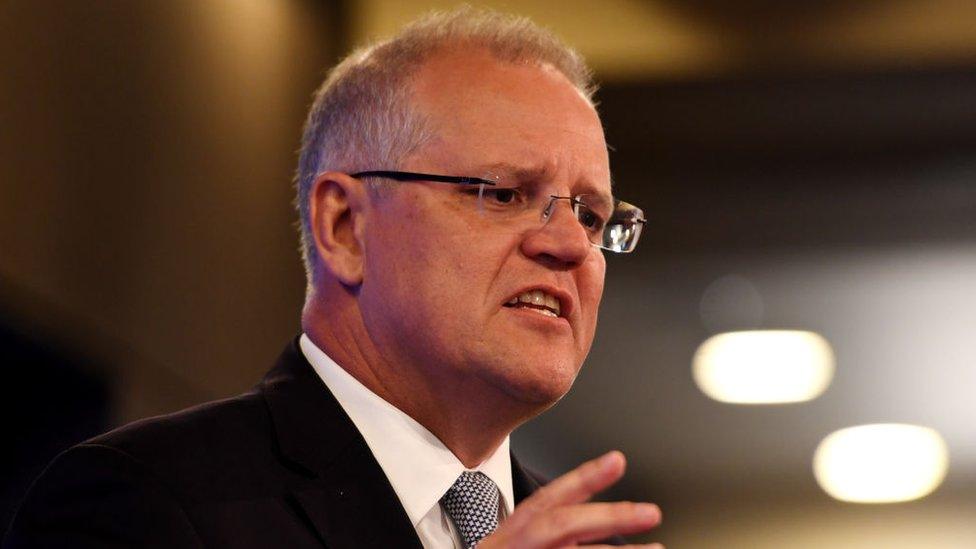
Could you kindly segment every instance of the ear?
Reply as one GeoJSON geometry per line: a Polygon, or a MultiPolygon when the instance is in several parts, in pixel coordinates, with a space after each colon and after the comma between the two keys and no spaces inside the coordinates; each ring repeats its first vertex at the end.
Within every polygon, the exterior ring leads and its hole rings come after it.
{"type": "Polygon", "coordinates": [[[343,173],[335,172],[327,172],[317,176],[309,196],[309,207],[310,225],[318,257],[323,267],[345,286],[359,286],[363,278],[364,241],[363,237],[365,210],[368,199],[362,182],[343,173]]]}

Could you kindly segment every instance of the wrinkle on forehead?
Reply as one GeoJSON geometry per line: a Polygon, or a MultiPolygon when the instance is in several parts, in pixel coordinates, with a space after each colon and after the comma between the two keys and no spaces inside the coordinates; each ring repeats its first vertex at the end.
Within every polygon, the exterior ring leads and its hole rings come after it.
{"type": "Polygon", "coordinates": [[[428,60],[416,73],[411,83],[414,108],[423,111],[436,136],[412,156],[418,167],[455,170],[449,175],[483,176],[488,172],[512,180],[560,183],[571,191],[609,196],[612,184],[608,164],[608,152],[601,122],[592,104],[555,68],[537,64],[527,65],[501,61],[484,51],[466,50],[440,54],[428,60]]]}

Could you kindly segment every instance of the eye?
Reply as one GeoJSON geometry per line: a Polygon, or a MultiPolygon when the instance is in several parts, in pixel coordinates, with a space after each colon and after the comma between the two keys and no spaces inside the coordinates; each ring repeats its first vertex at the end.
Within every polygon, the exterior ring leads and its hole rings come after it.
{"type": "Polygon", "coordinates": [[[604,219],[584,204],[582,203],[577,203],[577,217],[581,225],[588,230],[592,232],[597,232],[602,231],[605,224],[604,219]]]}
{"type": "Polygon", "coordinates": [[[521,194],[518,188],[504,188],[486,187],[483,191],[483,199],[487,204],[502,205],[513,205],[521,202],[521,194]]]}

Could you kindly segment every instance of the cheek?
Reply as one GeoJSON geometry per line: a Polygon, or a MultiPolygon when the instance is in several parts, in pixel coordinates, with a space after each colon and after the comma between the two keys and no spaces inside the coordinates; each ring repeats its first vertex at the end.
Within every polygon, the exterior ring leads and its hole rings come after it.
{"type": "Polygon", "coordinates": [[[493,272],[484,258],[491,256],[484,243],[478,232],[460,222],[458,214],[450,208],[399,208],[385,212],[385,218],[372,226],[366,245],[366,279],[363,287],[370,287],[371,292],[382,292],[383,296],[374,296],[374,302],[380,299],[385,307],[408,308],[402,314],[415,318],[422,317],[429,324],[443,318],[463,314],[471,308],[466,306],[482,291],[485,280],[493,272]],[[434,307],[439,311],[437,315],[430,314],[434,307]]]}
{"type": "Polygon", "coordinates": [[[597,252],[594,256],[581,270],[577,280],[579,295],[581,302],[581,314],[587,335],[585,339],[591,340],[595,331],[599,307],[602,297],[604,287],[606,264],[602,252],[597,252]]]}
{"type": "Polygon", "coordinates": [[[604,287],[606,267],[605,257],[601,251],[595,250],[592,256],[581,271],[579,282],[581,297],[594,311],[599,305],[602,298],[604,287]]]}

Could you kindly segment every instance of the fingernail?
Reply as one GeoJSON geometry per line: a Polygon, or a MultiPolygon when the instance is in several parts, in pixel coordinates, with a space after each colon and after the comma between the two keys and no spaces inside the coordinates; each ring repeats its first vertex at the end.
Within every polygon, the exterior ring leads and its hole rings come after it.
{"type": "Polygon", "coordinates": [[[645,521],[656,520],[660,514],[659,508],[653,504],[647,504],[645,503],[636,505],[635,513],[638,518],[645,521]]]}
{"type": "Polygon", "coordinates": [[[601,468],[605,468],[610,466],[620,459],[619,456],[620,452],[615,450],[604,455],[600,460],[599,464],[601,468]]]}

